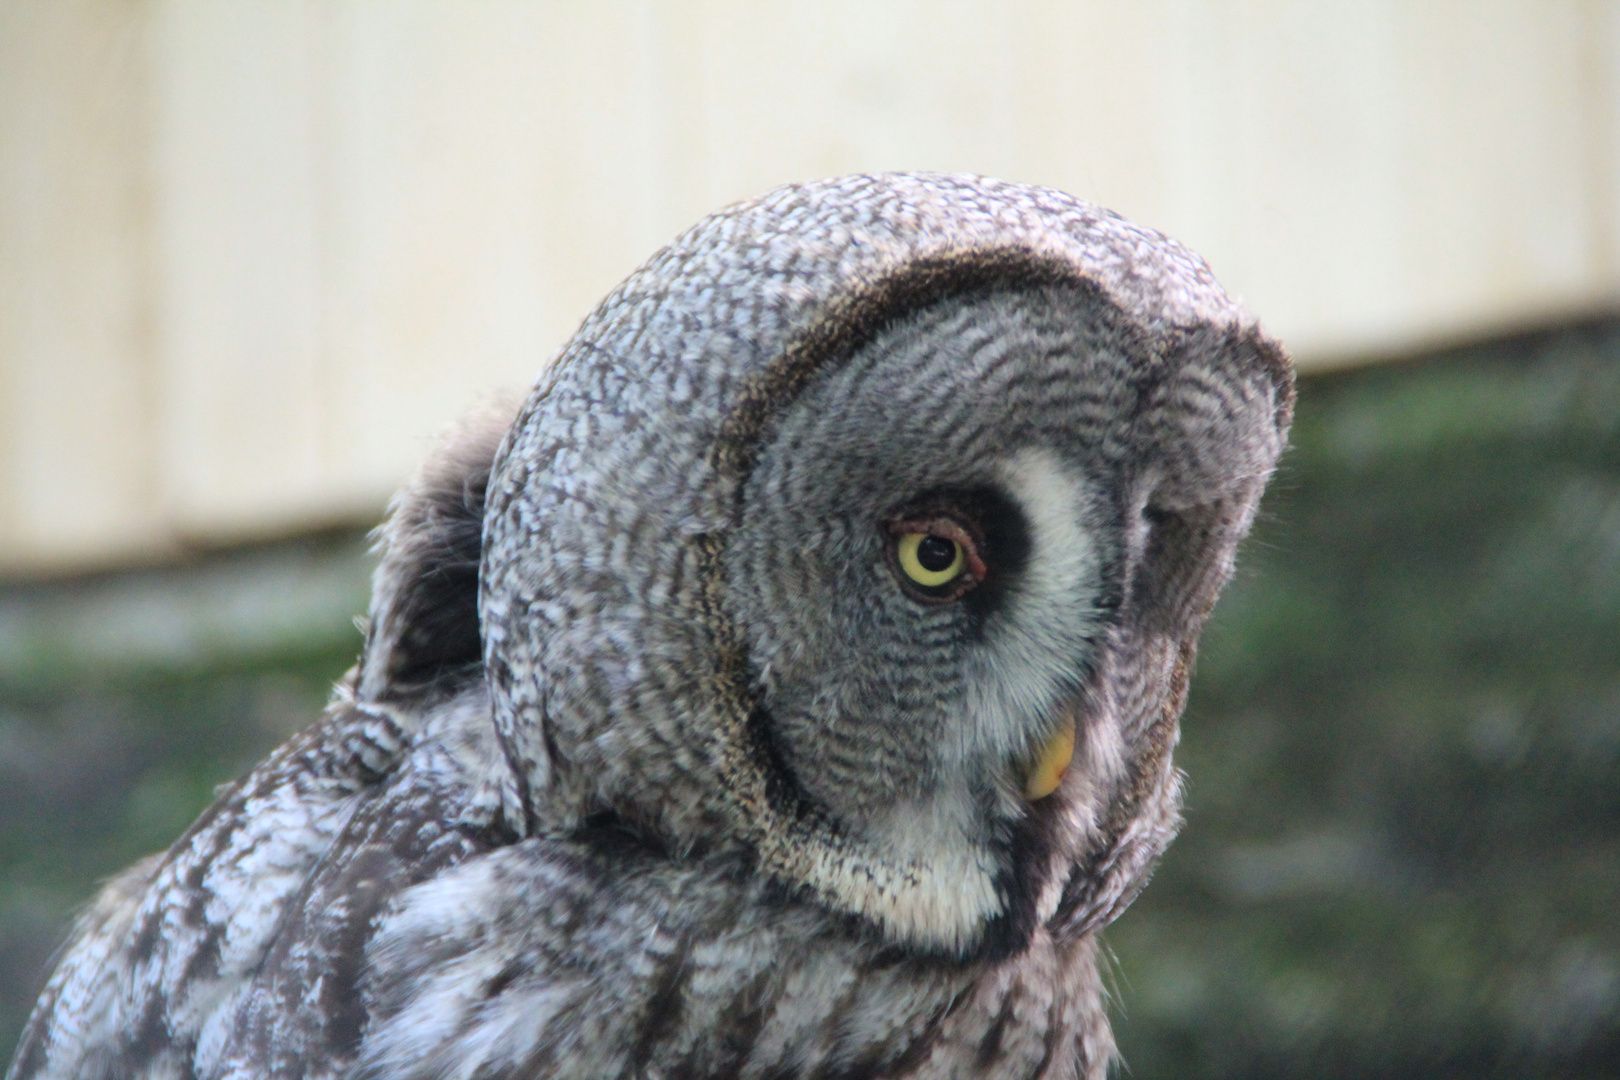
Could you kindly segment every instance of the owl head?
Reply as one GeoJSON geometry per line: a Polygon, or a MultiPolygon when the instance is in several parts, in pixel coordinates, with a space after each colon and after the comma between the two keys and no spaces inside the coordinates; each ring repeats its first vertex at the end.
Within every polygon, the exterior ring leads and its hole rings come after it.
{"type": "MultiPolygon", "coordinates": [[[[1285,354],[1221,289],[1203,262],[1170,239],[1056,191],[967,176],[863,175],[783,188],[705,219],[638,269],[589,316],[534,389],[494,456],[483,519],[477,613],[455,623],[459,663],[481,664],[523,834],[585,837],[607,828],[674,858],[721,858],[904,949],[961,958],[1017,951],[1035,931],[1081,935],[1113,918],[1134,896],[1178,825],[1178,779],[1170,759],[1197,638],[1284,443],[1293,399],[1285,354]]],[[[376,664],[375,693],[393,677],[376,664]]]]}

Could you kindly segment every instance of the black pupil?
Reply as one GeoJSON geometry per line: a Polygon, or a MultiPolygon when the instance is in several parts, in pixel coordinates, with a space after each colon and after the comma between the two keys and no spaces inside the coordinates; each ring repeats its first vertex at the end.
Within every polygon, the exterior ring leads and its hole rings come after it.
{"type": "Polygon", "coordinates": [[[926,570],[933,574],[949,569],[956,559],[957,547],[955,542],[939,536],[928,535],[919,542],[916,553],[918,563],[926,570]]]}

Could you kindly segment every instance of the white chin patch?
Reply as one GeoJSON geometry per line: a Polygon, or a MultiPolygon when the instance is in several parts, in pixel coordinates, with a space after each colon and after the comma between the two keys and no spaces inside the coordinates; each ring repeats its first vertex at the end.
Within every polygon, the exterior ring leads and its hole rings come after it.
{"type": "Polygon", "coordinates": [[[890,940],[958,953],[979,943],[989,921],[1002,913],[1007,901],[995,884],[995,867],[985,854],[965,844],[934,844],[919,857],[907,859],[850,860],[846,852],[806,849],[797,853],[786,867],[790,876],[811,885],[835,906],[858,913],[879,925],[890,940]]]}
{"type": "Polygon", "coordinates": [[[1053,711],[1079,686],[1101,622],[1096,603],[1102,587],[1102,560],[1095,537],[1104,517],[1088,482],[1047,451],[1030,448],[1002,464],[1003,482],[1025,515],[1030,531],[1030,554],[1022,576],[987,623],[982,643],[971,652],[967,674],[968,715],[960,729],[960,762],[1027,757],[1046,740],[1058,718],[1053,711]]]}

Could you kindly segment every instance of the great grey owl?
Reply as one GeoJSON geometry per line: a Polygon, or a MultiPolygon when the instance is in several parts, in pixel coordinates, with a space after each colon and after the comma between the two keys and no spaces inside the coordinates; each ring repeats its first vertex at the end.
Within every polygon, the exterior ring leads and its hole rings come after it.
{"type": "Polygon", "coordinates": [[[172,848],[114,879],[82,918],[24,1034],[12,1078],[1101,1077],[1112,1052],[1097,933],[1133,899],[1178,826],[1179,779],[1171,761],[1196,641],[1285,440],[1294,391],[1286,355],[1218,285],[1203,262],[1170,239],[1055,191],[959,175],[864,175],[787,187],[708,217],[637,270],[584,321],[515,417],[454,439],[397,500],[384,529],[364,652],[323,716],[220,797],[172,848]]]}

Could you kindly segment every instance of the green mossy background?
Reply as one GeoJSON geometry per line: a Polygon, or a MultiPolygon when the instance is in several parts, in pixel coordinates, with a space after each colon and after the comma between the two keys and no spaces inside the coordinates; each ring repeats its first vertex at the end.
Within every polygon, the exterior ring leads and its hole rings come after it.
{"type": "Polygon", "coordinates": [[[1134,1077],[1620,1077],[1620,326],[1593,326],[1302,381],[1293,441],[1235,579],[1205,636],[1177,759],[1188,775],[1187,825],[1149,889],[1108,935],[1118,957],[1121,1044],[1134,1077]]]}
{"type": "MultiPolygon", "coordinates": [[[[1303,380],[1293,442],[1238,571],[1205,637],[1177,760],[1189,777],[1186,828],[1143,897],[1106,935],[1116,958],[1116,1024],[1129,1075],[1137,1078],[1398,1077],[1620,1077],[1620,325],[1609,321],[1303,380]]],[[[359,637],[338,619],[273,648],[212,648],[189,660],[129,665],[35,652],[0,665],[0,1055],[8,1055],[51,951],[96,881],[178,834],[211,794],[318,710],[330,684],[352,661],[359,637]]],[[[340,600],[363,603],[364,564],[344,561],[340,600]]],[[[47,602],[48,587],[0,589],[0,606],[47,602]]]]}

